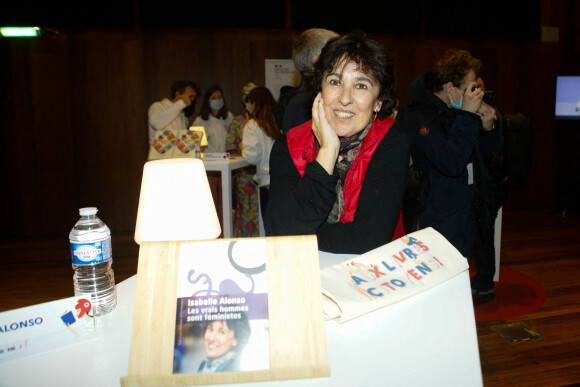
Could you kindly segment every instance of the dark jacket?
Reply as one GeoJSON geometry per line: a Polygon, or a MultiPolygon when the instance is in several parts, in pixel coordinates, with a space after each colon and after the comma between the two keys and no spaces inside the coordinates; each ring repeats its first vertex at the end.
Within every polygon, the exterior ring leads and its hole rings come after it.
{"type": "Polygon", "coordinates": [[[285,133],[291,129],[304,123],[311,120],[312,101],[309,101],[308,95],[301,81],[300,85],[293,88],[288,91],[282,96],[280,98],[274,109],[274,113],[279,128],[285,133]]]}
{"type": "Polygon", "coordinates": [[[329,175],[326,171],[315,159],[316,155],[311,155],[310,160],[305,166],[303,178],[295,166],[288,147],[287,136],[283,135],[275,141],[270,157],[270,193],[265,222],[266,234],[270,236],[317,234],[319,250],[335,253],[350,253],[361,254],[391,241],[398,221],[408,172],[409,150],[409,139],[398,123],[394,123],[381,140],[371,157],[361,186],[353,221],[343,223],[326,223],[327,218],[336,200],[336,187],[338,174],[329,175]]]}
{"type": "Polygon", "coordinates": [[[428,78],[432,76],[432,72],[425,72],[413,81],[408,89],[411,104],[403,109],[400,116],[405,130],[411,139],[411,154],[414,164],[423,168],[427,173],[429,188],[424,211],[420,218],[419,228],[433,227],[451,242],[465,257],[469,257],[479,225],[488,223],[486,219],[489,215],[485,209],[485,198],[484,159],[500,151],[502,144],[501,134],[498,130],[484,131],[479,116],[473,113],[450,108],[427,88],[428,78]]]}

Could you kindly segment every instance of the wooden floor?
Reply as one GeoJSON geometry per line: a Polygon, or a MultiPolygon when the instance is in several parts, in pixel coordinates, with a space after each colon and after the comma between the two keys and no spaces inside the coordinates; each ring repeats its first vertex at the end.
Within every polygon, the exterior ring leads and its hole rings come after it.
{"type": "Polygon", "coordinates": [[[546,301],[540,309],[528,315],[504,322],[524,321],[546,339],[545,340],[515,345],[510,345],[489,328],[504,321],[481,322],[477,324],[481,363],[485,386],[553,386],[580,385],[580,215],[576,214],[563,217],[554,211],[529,211],[525,212],[504,212],[501,251],[501,263],[530,276],[543,285],[547,295],[546,301]]]}
{"type": "MultiPolygon", "coordinates": [[[[553,209],[540,211],[504,212],[501,254],[501,263],[530,276],[542,284],[547,292],[547,300],[540,309],[528,315],[511,320],[483,322],[477,323],[481,363],[485,386],[560,386],[580,384],[580,215],[576,214],[563,217],[553,209]],[[491,329],[495,324],[524,321],[546,339],[535,342],[511,345],[491,329]]],[[[60,239],[27,240],[19,241],[0,241],[0,311],[8,310],[73,296],[72,273],[67,235],[60,239]]],[[[113,235],[114,271],[118,283],[136,273],[138,249],[131,235],[113,235]]]]}

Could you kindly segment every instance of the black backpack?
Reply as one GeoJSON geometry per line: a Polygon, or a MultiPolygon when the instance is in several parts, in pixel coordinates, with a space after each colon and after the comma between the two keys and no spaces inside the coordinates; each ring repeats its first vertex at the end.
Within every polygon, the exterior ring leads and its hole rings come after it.
{"type": "Polygon", "coordinates": [[[529,177],[531,169],[532,159],[532,149],[533,135],[530,121],[526,116],[521,113],[505,113],[503,116],[503,131],[504,145],[502,159],[505,174],[512,182],[521,183],[525,182],[529,177]]]}

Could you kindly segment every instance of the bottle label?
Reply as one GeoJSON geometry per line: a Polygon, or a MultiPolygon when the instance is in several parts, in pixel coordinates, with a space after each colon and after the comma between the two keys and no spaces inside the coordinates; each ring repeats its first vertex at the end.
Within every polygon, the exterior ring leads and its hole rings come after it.
{"type": "Polygon", "coordinates": [[[72,263],[76,265],[92,265],[108,261],[112,258],[111,237],[98,242],[78,243],[71,242],[72,263]]]}

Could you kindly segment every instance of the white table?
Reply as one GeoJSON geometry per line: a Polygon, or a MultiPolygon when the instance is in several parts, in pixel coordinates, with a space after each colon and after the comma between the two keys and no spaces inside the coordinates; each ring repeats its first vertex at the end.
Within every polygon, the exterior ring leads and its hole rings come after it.
{"type": "Polygon", "coordinates": [[[204,164],[206,171],[219,171],[221,175],[223,226],[223,235],[225,239],[233,237],[232,201],[232,188],[231,181],[232,171],[233,171],[250,165],[240,156],[231,157],[226,161],[209,161],[204,159],[204,164]]]}
{"type": "MultiPolygon", "coordinates": [[[[419,295],[342,324],[331,321],[325,322],[328,359],[331,369],[331,376],[327,378],[301,379],[271,382],[233,384],[229,387],[300,386],[356,387],[361,386],[483,386],[475,323],[468,272],[464,273],[419,295]]],[[[70,346],[0,364],[0,387],[53,386],[68,386],[99,387],[120,386],[120,378],[127,375],[136,280],[134,276],[118,285],[118,308],[99,322],[97,338],[70,346]]],[[[350,256],[320,253],[321,267],[340,262],[350,256]]]]}

